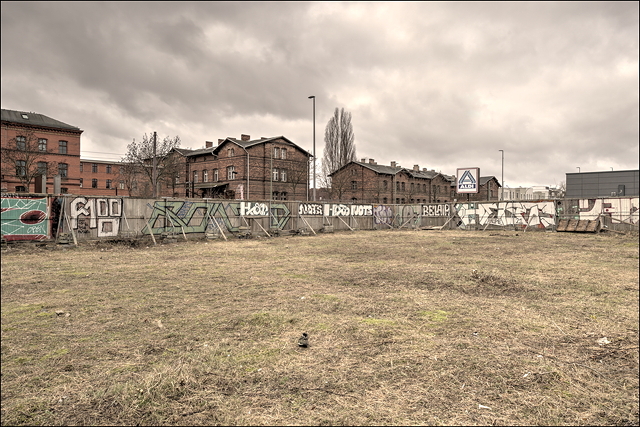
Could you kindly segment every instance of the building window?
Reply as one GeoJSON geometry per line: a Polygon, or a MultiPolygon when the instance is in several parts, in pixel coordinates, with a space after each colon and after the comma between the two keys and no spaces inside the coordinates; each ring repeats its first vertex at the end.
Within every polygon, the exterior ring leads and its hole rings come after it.
{"type": "Polygon", "coordinates": [[[59,163],[58,166],[58,173],[61,177],[66,178],[68,175],[68,164],[64,163],[59,163]]]}
{"type": "Polygon", "coordinates": [[[213,181],[215,182],[219,181],[219,173],[218,169],[214,169],[213,172],[213,181]]]}
{"type": "Polygon", "coordinates": [[[357,175],[357,171],[356,169],[352,169],[351,172],[352,176],[353,176],[357,175]]]}
{"type": "Polygon", "coordinates": [[[278,169],[274,168],[272,172],[272,180],[274,181],[278,181],[278,175],[279,177],[278,170],[278,169]]]}
{"type": "Polygon", "coordinates": [[[234,155],[234,148],[229,148],[228,151],[228,157],[233,157],[234,155]]]}
{"type": "MultiPolygon", "coordinates": [[[[401,186],[402,191],[405,191],[405,182],[403,182],[402,181],[401,186]]],[[[403,202],[404,204],[404,201],[403,202]]]]}
{"type": "Polygon", "coordinates": [[[111,174],[112,172],[112,166],[110,165],[106,165],[106,172],[107,174],[111,174]]]}
{"type": "Polygon", "coordinates": [[[414,192],[415,189],[414,184],[415,183],[411,183],[410,186],[410,191],[413,192],[414,192]]]}
{"type": "Polygon", "coordinates": [[[46,175],[47,171],[47,163],[45,162],[39,162],[38,161],[37,166],[38,175],[46,175]]]}
{"type": "Polygon", "coordinates": [[[106,180],[106,187],[107,189],[111,189],[112,187],[112,180],[106,180]]]}
{"type": "Polygon", "coordinates": [[[16,192],[26,192],[26,188],[23,186],[16,186],[15,189],[16,192]]]}
{"type": "Polygon", "coordinates": [[[383,182],[383,189],[386,190],[388,189],[388,183],[385,179],[383,182]]]}
{"type": "Polygon", "coordinates": [[[83,172],[83,163],[80,163],[80,172],[83,172]]]}
{"type": "Polygon", "coordinates": [[[279,158],[280,154],[280,148],[278,147],[274,147],[274,155],[273,157],[277,159],[279,158]]]}
{"type": "Polygon", "coordinates": [[[68,188],[64,187],[61,187],[60,192],[62,194],[67,194],[68,192],[68,188]]]}
{"type": "Polygon", "coordinates": [[[353,190],[357,190],[357,181],[351,181],[351,189],[353,190]]]}
{"type": "Polygon", "coordinates": [[[228,180],[232,180],[235,179],[236,171],[235,173],[235,168],[234,166],[231,166],[227,167],[227,178],[228,180]]]}
{"type": "Polygon", "coordinates": [[[208,170],[203,170],[203,182],[208,182],[208,170]]]}
{"type": "Polygon", "coordinates": [[[287,150],[286,148],[282,148],[281,151],[281,159],[286,159],[287,157],[287,150]]]}
{"type": "Polygon", "coordinates": [[[67,154],[67,141],[60,140],[59,143],[59,154],[67,154]]]}
{"type": "Polygon", "coordinates": [[[98,165],[94,163],[92,165],[92,173],[97,173],[98,171],[98,165]]]}
{"type": "Polygon", "coordinates": [[[16,163],[16,176],[26,176],[26,161],[21,160],[17,160],[16,163]]]}
{"type": "Polygon", "coordinates": [[[387,204],[388,200],[386,197],[384,198],[383,199],[383,203],[386,204],[387,204]]]}
{"type": "Polygon", "coordinates": [[[98,188],[98,180],[96,179],[92,179],[92,188],[98,188]]]}
{"type": "Polygon", "coordinates": [[[120,181],[119,184],[119,188],[121,189],[125,189],[125,183],[122,181],[120,181]]]}
{"type": "Polygon", "coordinates": [[[39,138],[38,141],[38,148],[40,152],[46,152],[47,150],[47,139],[41,138],[39,138]]]}
{"type": "Polygon", "coordinates": [[[427,184],[423,184],[423,192],[426,193],[427,192],[426,185],[427,184]]]}
{"type": "Polygon", "coordinates": [[[283,169],[283,170],[280,171],[280,175],[282,183],[287,181],[287,171],[283,169]]]}
{"type": "Polygon", "coordinates": [[[16,148],[19,150],[26,150],[26,137],[22,136],[16,136],[16,148]]]}
{"type": "Polygon", "coordinates": [[[396,182],[396,191],[400,191],[400,183],[398,182],[396,182]]]}
{"type": "Polygon", "coordinates": [[[193,171],[193,184],[198,183],[198,171],[193,171]]]}
{"type": "Polygon", "coordinates": [[[81,177],[79,180],[79,187],[82,188],[83,188],[83,180],[81,177]]]}

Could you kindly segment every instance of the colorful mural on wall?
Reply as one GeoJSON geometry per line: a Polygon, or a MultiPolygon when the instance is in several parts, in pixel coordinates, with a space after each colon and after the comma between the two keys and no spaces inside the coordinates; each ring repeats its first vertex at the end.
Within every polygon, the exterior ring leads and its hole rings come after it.
{"type": "Polygon", "coordinates": [[[377,228],[431,227],[446,224],[453,228],[478,229],[505,227],[548,230],[554,229],[559,218],[590,220],[606,217],[610,226],[618,224],[637,229],[639,222],[639,198],[584,199],[531,202],[479,202],[454,204],[382,205],[306,202],[270,202],[191,200],[164,199],[160,200],[72,196],[46,197],[15,194],[8,195],[2,194],[2,235],[7,240],[42,240],[55,237],[55,231],[68,232],[70,228],[79,238],[102,238],[117,237],[129,232],[158,235],[164,232],[180,233],[237,232],[243,227],[254,227],[259,232],[267,229],[294,230],[303,224],[311,228],[305,217],[323,217],[309,219],[314,227],[325,227],[328,223],[340,229],[377,228]],[[57,220],[62,205],[63,218],[59,225],[57,220]]]}
{"type": "Polygon", "coordinates": [[[3,195],[1,202],[1,229],[2,237],[8,241],[27,240],[44,240],[50,237],[49,205],[47,197],[33,197],[7,196],[3,195]]]}
{"type": "Polygon", "coordinates": [[[505,202],[483,203],[463,203],[454,205],[456,213],[459,218],[458,227],[465,229],[474,228],[478,226],[483,227],[490,225],[499,226],[518,226],[524,228],[532,227],[544,229],[551,228],[555,225],[555,220],[556,214],[554,201],[546,202],[505,202]]]}
{"type": "Polygon", "coordinates": [[[610,199],[584,199],[578,200],[579,208],[579,219],[584,220],[595,220],[601,215],[611,218],[614,223],[625,223],[634,225],[639,223],[639,204],[640,198],[612,198],[610,199]]]}
{"type": "Polygon", "coordinates": [[[70,204],[70,215],[71,228],[80,235],[90,233],[91,229],[95,229],[98,237],[113,237],[118,236],[120,229],[120,225],[123,209],[123,200],[118,198],[91,198],[79,197],[72,200],[70,204]]]}

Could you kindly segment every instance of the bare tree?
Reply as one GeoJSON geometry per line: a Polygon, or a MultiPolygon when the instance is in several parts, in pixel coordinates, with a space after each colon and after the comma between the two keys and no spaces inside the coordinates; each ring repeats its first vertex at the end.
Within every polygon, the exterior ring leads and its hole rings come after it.
{"type": "MultiPolygon", "coordinates": [[[[308,161],[297,161],[295,160],[288,163],[287,180],[291,187],[292,191],[292,197],[294,198],[297,196],[296,191],[301,186],[308,186],[309,170],[309,165],[308,161]]],[[[301,195],[302,198],[306,195],[301,195]]],[[[303,199],[298,199],[296,200],[305,200],[303,199]]]]}
{"type": "Polygon", "coordinates": [[[24,130],[21,134],[9,140],[7,145],[2,147],[1,154],[2,168],[7,171],[2,173],[13,172],[28,192],[31,183],[36,177],[44,175],[46,176],[56,172],[57,162],[47,161],[46,142],[43,146],[39,139],[32,130],[24,130]]]}
{"type": "Polygon", "coordinates": [[[159,183],[174,179],[180,169],[181,163],[179,157],[172,155],[172,149],[180,147],[180,140],[179,135],[173,138],[167,137],[160,141],[154,132],[150,137],[145,134],[141,142],[134,141],[128,145],[126,155],[121,161],[133,170],[127,172],[137,174],[147,182],[140,182],[141,185],[149,184],[152,190],[152,197],[158,197],[158,187],[159,183]]]}
{"type": "Polygon", "coordinates": [[[356,153],[353,129],[351,121],[351,112],[344,112],[344,108],[340,109],[336,108],[333,116],[328,122],[325,129],[325,145],[323,154],[321,178],[320,180],[325,186],[330,187],[331,178],[330,175],[337,170],[348,163],[356,160],[356,153]]]}

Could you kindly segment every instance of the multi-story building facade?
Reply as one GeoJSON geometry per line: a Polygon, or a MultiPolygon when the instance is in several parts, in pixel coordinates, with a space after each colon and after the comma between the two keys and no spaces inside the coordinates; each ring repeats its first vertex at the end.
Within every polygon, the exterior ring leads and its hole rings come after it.
{"type": "Polygon", "coordinates": [[[81,159],[80,164],[80,187],[75,194],[84,195],[111,196],[116,196],[129,195],[126,190],[124,179],[120,175],[120,162],[88,159],[81,159]]]}
{"type": "Polygon", "coordinates": [[[183,154],[186,159],[186,164],[184,180],[180,175],[177,180],[183,183],[186,197],[223,198],[262,200],[306,200],[308,196],[309,178],[309,160],[312,155],[285,137],[281,136],[251,140],[250,135],[241,135],[240,139],[231,138],[219,139],[216,146],[208,141],[205,148],[188,152],[184,149],[183,154]]]}
{"type": "Polygon", "coordinates": [[[0,185],[3,192],[19,192],[52,193],[54,185],[54,176],[60,175],[60,193],[77,193],[80,188],[80,147],[82,130],[76,127],[37,113],[1,109],[1,128],[0,147],[2,156],[0,185]]]}
{"type": "Polygon", "coordinates": [[[388,166],[377,164],[374,159],[361,159],[360,162],[354,161],[347,164],[330,175],[331,181],[330,198],[337,201],[346,201],[366,203],[384,203],[395,204],[440,202],[444,203],[452,201],[454,197],[452,183],[454,178],[432,170],[422,169],[417,165],[410,169],[402,167],[393,162],[388,166]]]}

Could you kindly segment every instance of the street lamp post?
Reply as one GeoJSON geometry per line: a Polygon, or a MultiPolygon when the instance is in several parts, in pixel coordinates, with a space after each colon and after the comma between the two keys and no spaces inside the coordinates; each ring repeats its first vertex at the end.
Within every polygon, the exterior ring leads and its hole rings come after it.
{"type": "Polygon", "coordinates": [[[316,201],[316,160],[315,139],[316,135],[315,128],[315,96],[309,96],[308,98],[313,100],[313,201],[316,201]]]}
{"type": "Polygon", "coordinates": [[[502,150],[498,150],[501,152],[502,162],[502,167],[501,184],[502,188],[501,189],[501,195],[500,200],[504,200],[504,150],[500,149],[502,150]]]}

